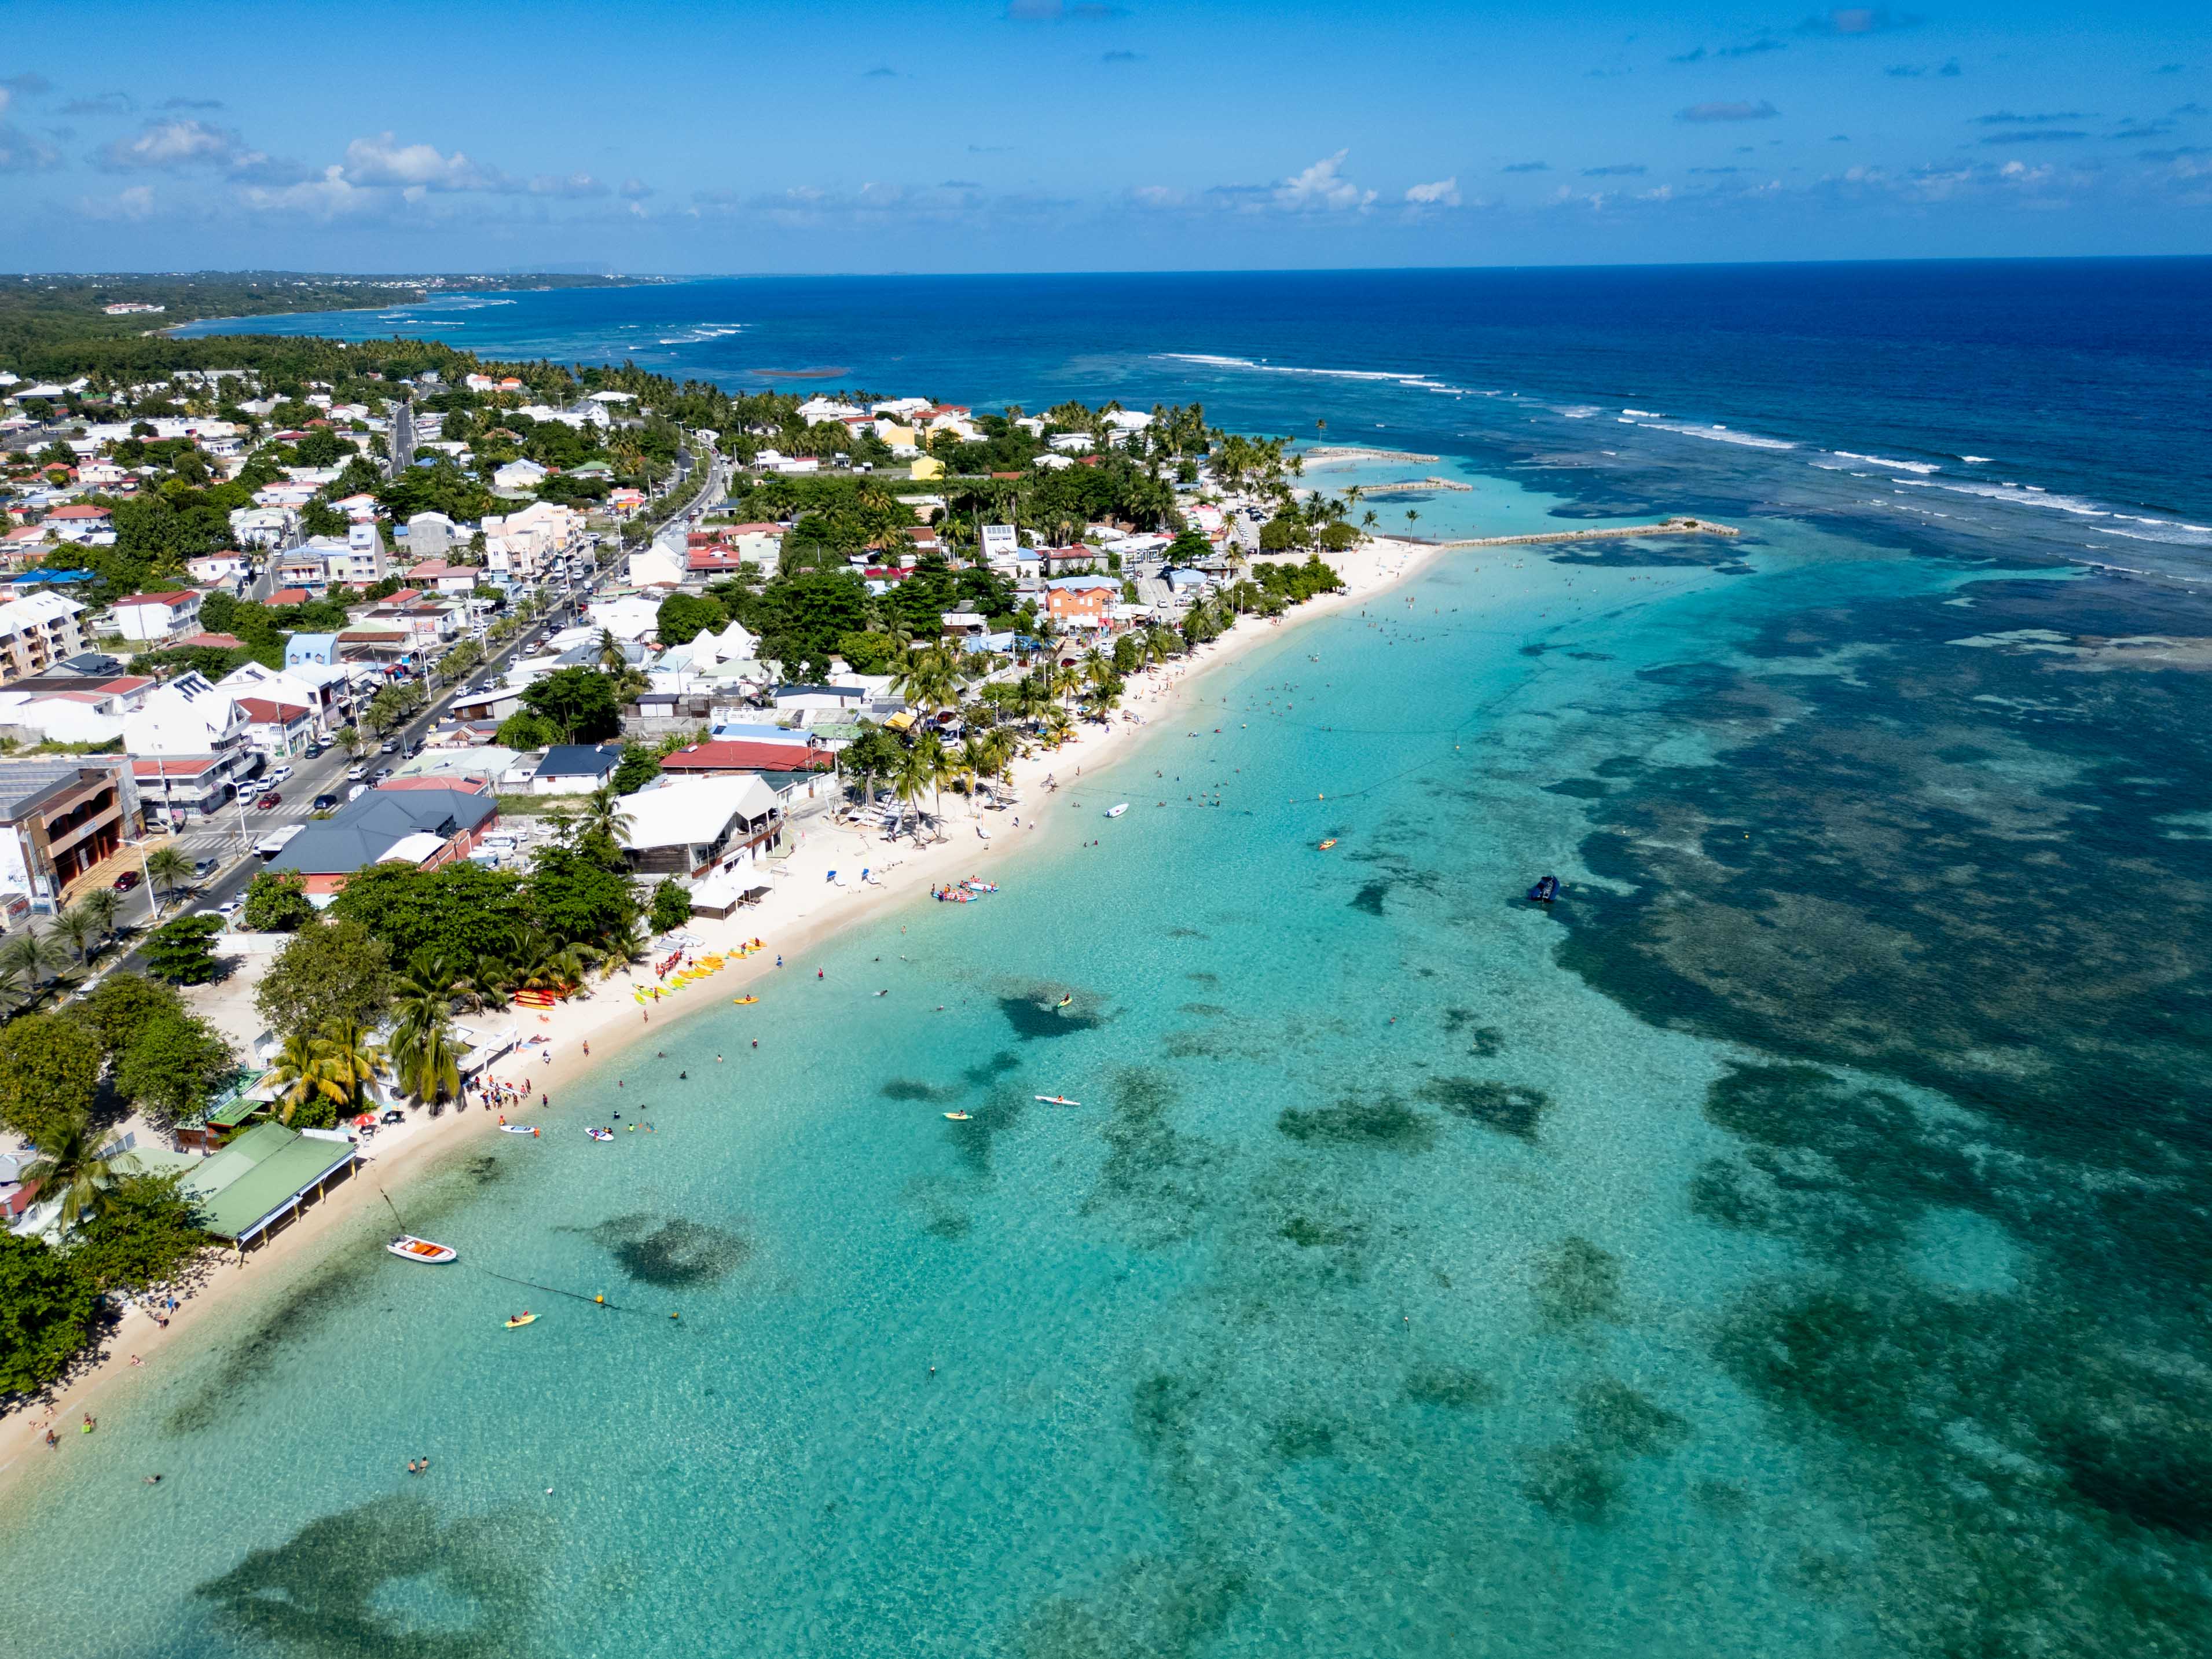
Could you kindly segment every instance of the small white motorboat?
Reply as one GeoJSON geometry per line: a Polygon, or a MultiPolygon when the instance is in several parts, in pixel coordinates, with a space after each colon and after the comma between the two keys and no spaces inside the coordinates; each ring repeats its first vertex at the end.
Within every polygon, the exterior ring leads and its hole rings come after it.
{"type": "Polygon", "coordinates": [[[1129,803],[1124,802],[1108,809],[1105,814],[1109,818],[1116,818],[1127,812],[1129,808],[1129,803]]]}
{"type": "Polygon", "coordinates": [[[515,1124],[503,1124],[500,1126],[502,1132],[513,1134],[537,1135],[538,1131],[536,1126],[515,1124]]]}
{"type": "Polygon", "coordinates": [[[401,1235],[393,1238],[386,1247],[390,1253],[403,1259],[433,1265],[448,1263],[457,1260],[458,1253],[455,1249],[410,1235],[401,1235]]]}

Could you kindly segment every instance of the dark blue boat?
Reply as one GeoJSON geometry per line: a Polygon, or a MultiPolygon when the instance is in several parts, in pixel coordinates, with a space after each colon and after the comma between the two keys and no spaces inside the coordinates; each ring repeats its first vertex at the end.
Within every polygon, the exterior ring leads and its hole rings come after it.
{"type": "Polygon", "coordinates": [[[1527,897],[1531,901],[1545,903],[1551,903],[1558,895],[1559,884],[1557,876],[1547,874],[1528,890],[1527,897]]]}

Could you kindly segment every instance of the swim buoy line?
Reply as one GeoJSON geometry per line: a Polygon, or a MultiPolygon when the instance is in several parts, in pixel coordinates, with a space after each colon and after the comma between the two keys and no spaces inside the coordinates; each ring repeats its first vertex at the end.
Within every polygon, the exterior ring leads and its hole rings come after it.
{"type": "MultiPolygon", "coordinates": [[[[602,1307],[615,1311],[637,1312],[650,1316],[649,1311],[610,1302],[601,1294],[588,1295],[507,1275],[479,1267],[477,1270],[495,1279],[602,1307]]],[[[678,1316],[672,1311],[668,1316],[672,1321],[678,1321],[678,1316]]]]}

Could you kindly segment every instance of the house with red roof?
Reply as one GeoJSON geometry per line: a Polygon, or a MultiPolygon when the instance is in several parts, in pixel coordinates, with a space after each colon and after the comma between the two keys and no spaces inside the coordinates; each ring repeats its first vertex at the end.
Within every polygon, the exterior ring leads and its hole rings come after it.
{"type": "Polygon", "coordinates": [[[52,509],[46,515],[40,528],[64,540],[84,543],[94,538],[112,533],[112,521],[109,508],[89,503],[70,503],[52,509]]]}
{"type": "Polygon", "coordinates": [[[675,751],[662,759],[662,773],[673,775],[713,775],[745,772],[804,773],[830,770],[835,763],[830,753],[797,743],[711,739],[675,751]]]}
{"type": "Polygon", "coordinates": [[[291,756],[305,749],[314,735],[315,711],[308,706],[270,698],[246,696],[234,699],[239,708],[246,716],[248,745],[270,756],[291,756]]]}

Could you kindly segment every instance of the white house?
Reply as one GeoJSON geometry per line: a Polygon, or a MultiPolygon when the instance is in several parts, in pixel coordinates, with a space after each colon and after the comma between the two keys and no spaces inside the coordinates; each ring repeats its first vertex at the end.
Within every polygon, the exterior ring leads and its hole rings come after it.
{"type": "Polygon", "coordinates": [[[222,553],[198,556],[186,561],[186,569],[194,580],[210,586],[223,583],[234,583],[242,578],[248,568],[248,562],[241,552],[228,551],[222,553]]]}
{"type": "Polygon", "coordinates": [[[82,603],[52,593],[34,593],[0,605],[0,679],[14,679],[46,672],[55,665],[83,652],[85,645],[78,619],[86,608],[82,603]]]}
{"type": "Polygon", "coordinates": [[[126,717],[123,733],[126,751],[135,757],[230,756],[241,752],[246,745],[248,718],[230,694],[217,688],[198,672],[185,673],[151,691],[142,707],[126,717]]]}
{"type": "Polygon", "coordinates": [[[228,516],[233,537],[242,547],[272,549],[286,545],[297,537],[300,514],[289,506],[261,506],[234,509],[228,516]]]}
{"type": "Polygon", "coordinates": [[[634,596],[607,600],[592,600],[586,609],[592,628],[612,633],[617,640],[636,642],[657,633],[659,602],[634,596]]]}
{"type": "Polygon", "coordinates": [[[115,601],[112,607],[118,633],[125,639],[140,642],[157,642],[199,630],[200,593],[189,590],[177,590],[148,594],[137,594],[115,601]]]}
{"type": "Polygon", "coordinates": [[[495,471],[492,480],[495,489],[502,491],[535,491],[550,474],[547,468],[526,459],[518,459],[501,465],[495,471]]]}
{"type": "Polygon", "coordinates": [[[685,561],[662,546],[655,544],[629,556],[627,568],[628,581],[634,586],[676,586],[685,579],[685,561]]]}
{"type": "Polygon", "coordinates": [[[670,778],[621,799],[620,805],[629,823],[619,841],[633,872],[696,878],[756,863],[772,842],[781,815],[776,793],[755,775],[734,775],[670,778]]]}

